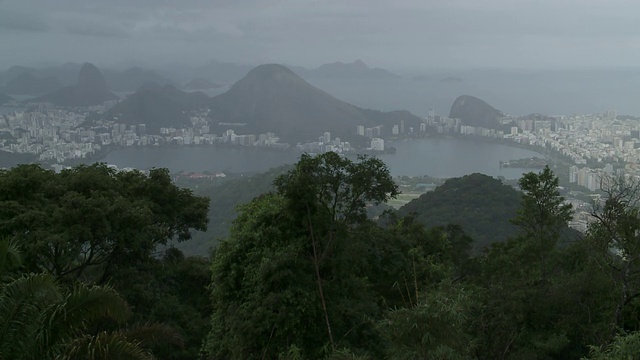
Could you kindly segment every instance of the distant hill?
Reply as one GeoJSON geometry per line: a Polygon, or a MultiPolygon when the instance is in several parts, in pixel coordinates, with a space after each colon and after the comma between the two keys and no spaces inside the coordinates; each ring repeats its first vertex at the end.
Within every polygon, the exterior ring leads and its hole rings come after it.
{"type": "Polygon", "coordinates": [[[212,82],[203,78],[196,78],[194,79],[193,79],[183,86],[183,89],[188,90],[204,90],[221,88],[223,86],[222,85],[212,82]]]}
{"type": "Polygon", "coordinates": [[[236,210],[237,206],[250,202],[253,198],[273,190],[273,182],[276,177],[283,174],[291,169],[291,165],[285,165],[254,175],[225,181],[221,184],[213,185],[201,185],[194,188],[196,195],[209,197],[210,201],[208,231],[195,233],[193,239],[176,245],[180,249],[189,255],[208,256],[212,247],[216,246],[217,240],[227,237],[233,221],[237,216],[236,210]]]}
{"type": "Polygon", "coordinates": [[[37,69],[21,66],[13,66],[8,69],[2,73],[0,73],[0,84],[4,84],[21,75],[26,74],[33,74],[37,72],[37,69]]]}
{"type": "Polygon", "coordinates": [[[40,97],[27,101],[32,102],[46,102],[61,106],[86,107],[84,106],[100,105],[106,101],[119,99],[117,96],[109,91],[105,79],[97,68],[93,64],[85,63],[82,66],[78,74],[78,80],[77,85],[66,87],[40,97]]]}
{"type": "Polygon", "coordinates": [[[135,67],[122,71],[105,71],[105,79],[109,88],[114,91],[135,91],[146,83],[156,83],[161,85],[172,84],[172,81],[150,70],[144,70],[139,67],[135,67]]]}
{"type": "Polygon", "coordinates": [[[61,88],[63,86],[58,79],[52,76],[42,77],[37,77],[31,72],[25,72],[8,81],[6,85],[2,89],[3,92],[15,95],[40,95],[52,92],[61,88]]]}
{"type": "Polygon", "coordinates": [[[521,201],[521,193],[510,186],[502,184],[502,182],[486,175],[475,173],[464,177],[448,179],[444,184],[412,201],[398,210],[398,214],[402,216],[414,213],[415,219],[427,227],[442,226],[449,224],[458,224],[474,241],[474,250],[479,251],[493,242],[506,240],[510,236],[515,235],[517,228],[509,222],[515,217],[521,201]]]}
{"type": "Polygon", "coordinates": [[[384,112],[362,109],[337,99],[323,91],[310,85],[298,75],[282,65],[270,64],[259,66],[250,71],[246,76],[235,84],[225,93],[212,98],[210,105],[211,110],[210,117],[216,122],[246,124],[246,130],[256,133],[271,131],[290,142],[314,140],[327,130],[337,136],[354,133],[357,125],[373,126],[382,124],[391,126],[405,120],[405,126],[418,126],[421,119],[407,112],[384,112]]]}
{"type": "Polygon", "coordinates": [[[0,105],[8,103],[14,100],[13,98],[7,95],[0,93],[0,105]]]}
{"type": "Polygon", "coordinates": [[[459,118],[464,125],[483,127],[493,129],[502,128],[499,119],[505,115],[502,112],[494,108],[482,100],[472,96],[466,95],[462,95],[455,100],[451,108],[449,118],[459,118]]]}
{"type": "Polygon", "coordinates": [[[392,79],[400,77],[386,70],[378,68],[371,68],[362,61],[357,59],[355,62],[351,63],[336,62],[322,65],[316,69],[307,72],[306,77],[313,78],[346,79],[392,79]]]}
{"type": "Polygon", "coordinates": [[[188,115],[183,112],[188,110],[206,107],[210,98],[205,94],[200,92],[188,93],[177,89],[172,85],[162,85],[150,83],[143,86],[135,93],[131,95],[107,111],[103,116],[106,119],[112,119],[117,118],[118,122],[134,125],[145,123],[149,132],[153,133],[157,133],[160,127],[175,127],[189,125],[188,115]]]}

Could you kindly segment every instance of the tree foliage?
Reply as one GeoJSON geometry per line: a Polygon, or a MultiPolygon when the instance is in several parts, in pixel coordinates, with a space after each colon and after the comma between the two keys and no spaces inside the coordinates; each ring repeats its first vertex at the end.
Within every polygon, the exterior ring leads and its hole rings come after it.
{"type": "Polygon", "coordinates": [[[23,246],[25,266],[34,271],[46,271],[62,278],[71,279],[88,278],[104,282],[112,275],[114,268],[121,264],[130,264],[147,260],[158,245],[166,244],[169,239],[184,241],[191,237],[190,229],[206,229],[208,203],[207,199],[194,196],[190,190],[177,188],[172,182],[167,169],[154,169],[147,175],[137,171],[118,172],[101,163],[89,166],[79,166],[57,174],[51,171],[44,170],[37,165],[23,165],[0,172],[0,235],[9,236],[23,246]]]}
{"type": "MultiPolygon", "coordinates": [[[[100,321],[107,319],[119,324],[130,318],[131,312],[123,298],[112,287],[77,284],[70,289],[58,283],[52,275],[15,272],[20,263],[14,262],[12,267],[6,267],[0,271],[0,320],[0,359],[110,359],[115,358],[154,359],[152,355],[144,346],[143,340],[161,336],[164,342],[171,338],[158,331],[158,326],[148,326],[146,333],[136,332],[145,336],[137,337],[133,331],[100,332],[97,336],[91,333],[92,327],[100,321]]],[[[6,249],[8,240],[1,240],[0,246],[6,249]]],[[[6,258],[11,255],[6,252],[0,256],[6,258]]]]}

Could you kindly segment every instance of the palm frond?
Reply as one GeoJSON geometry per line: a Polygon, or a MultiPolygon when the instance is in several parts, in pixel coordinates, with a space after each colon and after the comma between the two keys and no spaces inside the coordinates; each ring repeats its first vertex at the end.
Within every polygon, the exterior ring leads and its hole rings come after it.
{"type": "Polygon", "coordinates": [[[128,339],[140,342],[140,344],[146,348],[167,344],[181,347],[184,346],[184,341],[181,335],[171,327],[167,325],[159,323],[153,323],[149,324],[145,324],[139,325],[118,331],[128,339]]]}
{"type": "Polygon", "coordinates": [[[125,301],[113,288],[106,286],[90,286],[82,284],[76,286],[62,301],[50,307],[45,315],[46,321],[46,327],[41,335],[40,344],[42,349],[48,349],[66,342],[83,332],[90,325],[100,319],[108,318],[117,322],[124,322],[131,316],[131,312],[125,301]]]}
{"type": "Polygon", "coordinates": [[[95,336],[86,335],[78,338],[73,341],[68,345],[66,353],[56,358],[58,360],[108,360],[112,359],[129,360],[154,360],[154,356],[142,348],[140,342],[131,341],[124,335],[120,333],[115,333],[101,332],[95,336]]]}
{"type": "Polygon", "coordinates": [[[0,357],[11,358],[9,355],[21,350],[30,350],[33,346],[38,335],[42,320],[42,314],[49,305],[62,299],[59,286],[52,276],[44,274],[28,274],[0,286],[0,357]]]}
{"type": "Polygon", "coordinates": [[[20,266],[22,262],[21,256],[18,248],[16,243],[5,238],[0,238],[0,281],[3,277],[7,271],[20,266]]]}

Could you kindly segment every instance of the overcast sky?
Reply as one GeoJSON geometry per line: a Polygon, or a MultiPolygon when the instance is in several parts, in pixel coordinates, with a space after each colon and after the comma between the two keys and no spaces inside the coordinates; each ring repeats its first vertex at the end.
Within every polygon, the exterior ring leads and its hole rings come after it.
{"type": "Polygon", "coordinates": [[[148,63],[155,65],[177,62],[198,65],[213,59],[251,64],[278,62],[312,67],[329,62],[361,59],[371,66],[395,69],[462,68],[492,67],[507,68],[547,68],[633,66],[640,64],[640,2],[633,0],[169,0],[0,0],[0,69],[15,65],[89,61],[101,65],[148,63]]]}

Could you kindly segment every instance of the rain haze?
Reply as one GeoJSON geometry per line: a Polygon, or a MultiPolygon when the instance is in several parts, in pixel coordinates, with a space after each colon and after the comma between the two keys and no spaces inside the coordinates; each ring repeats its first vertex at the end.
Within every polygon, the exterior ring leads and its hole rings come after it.
{"type": "Polygon", "coordinates": [[[273,62],[313,67],[325,63],[363,59],[368,65],[396,70],[405,69],[459,68],[566,69],[621,66],[634,66],[640,62],[640,29],[637,25],[640,4],[630,0],[567,0],[529,1],[511,0],[391,1],[369,0],[233,0],[216,1],[192,0],[175,1],[129,0],[98,1],[94,0],[0,0],[0,67],[88,61],[100,66],[140,64],[162,65],[173,62],[197,65],[214,58],[223,61],[253,64],[273,62]]]}
{"type": "Polygon", "coordinates": [[[514,360],[583,359],[587,360],[640,359],[640,0],[0,0],[0,359],[221,359],[276,360],[437,359],[514,360]]]}

